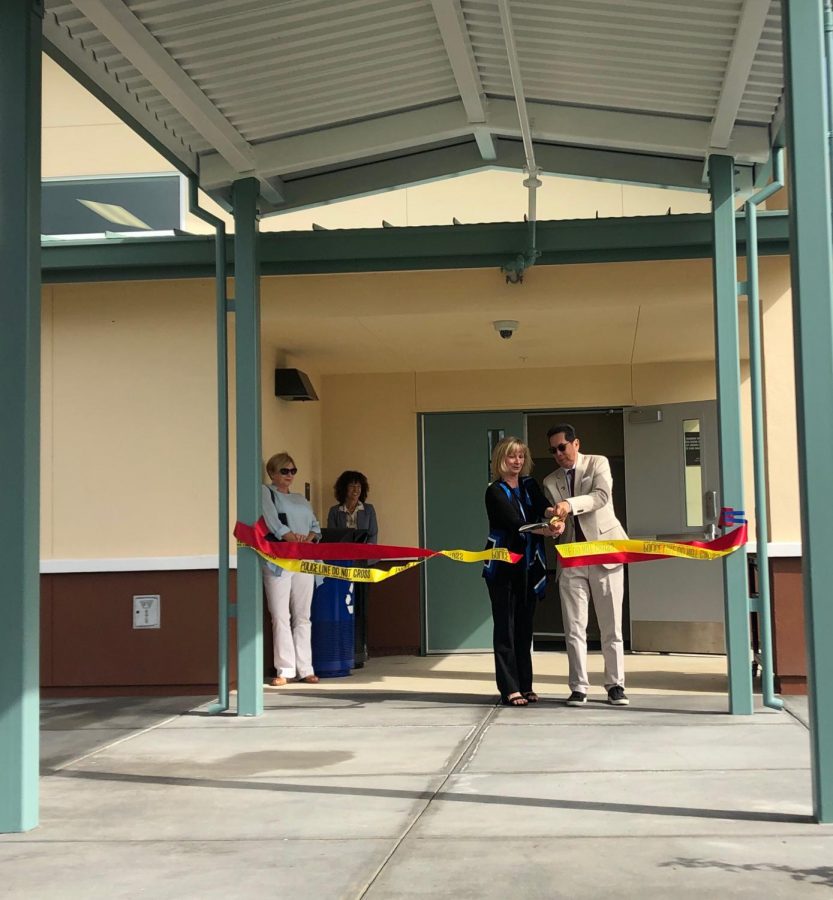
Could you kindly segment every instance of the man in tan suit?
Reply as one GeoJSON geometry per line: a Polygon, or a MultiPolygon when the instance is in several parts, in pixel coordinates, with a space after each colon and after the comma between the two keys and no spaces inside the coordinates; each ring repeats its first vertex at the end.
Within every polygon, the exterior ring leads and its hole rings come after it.
{"type": "MultiPolygon", "coordinates": [[[[586,663],[588,607],[592,599],[600,627],[602,651],[605,665],[605,685],[611,705],[623,706],[629,703],[624,691],[624,669],[622,623],[624,568],[621,563],[563,568],[559,565],[557,576],[561,600],[569,667],[570,707],[586,704],[589,685],[586,663]]],[[[579,453],[580,441],[570,424],[557,424],[547,432],[550,449],[558,468],[543,480],[544,492],[552,503],[551,514],[564,519],[565,527],[560,542],[626,539],[627,535],[615,514],[612,501],[612,475],[607,457],[579,453]]]]}

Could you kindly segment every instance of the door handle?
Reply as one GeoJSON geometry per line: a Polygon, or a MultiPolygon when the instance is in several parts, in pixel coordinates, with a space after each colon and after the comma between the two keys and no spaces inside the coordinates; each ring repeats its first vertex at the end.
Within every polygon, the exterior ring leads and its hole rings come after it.
{"type": "Polygon", "coordinates": [[[717,518],[717,491],[711,490],[704,493],[704,502],[705,520],[714,522],[717,518]]]}
{"type": "Polygon", "coordinates": [[[711,490],[704,493],[704,516],[705,524],[704,535],[707,540],[714,540],[718,534],[718,529],[716,524],[717,514],[717,491],[711,490]]]}

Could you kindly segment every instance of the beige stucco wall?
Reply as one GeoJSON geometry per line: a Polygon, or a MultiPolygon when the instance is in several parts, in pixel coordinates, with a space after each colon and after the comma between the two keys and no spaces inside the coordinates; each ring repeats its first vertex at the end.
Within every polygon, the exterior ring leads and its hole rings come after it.
{"type": "Polygon", "coordinates": [[[286,451],[292,455],[299,470],[292,488],[303,495],[306,483],[310,484],[310,499],[314,509],[319,512],[329,493],[326,486],[322,484],[321,475],[323,452],[321,403],[310,401],[289,401],[277,398],[274,391],[274,370],[279,367],[301,367],[310,376],[319,398],[323,399],[321,380],[316,371],[265,340],[261,347],[262,393],[262,440],[264,461],[275,453],[286,451]]]}
{"type": "Polygon", "coordinates": [[[213,288],[197,281],[175,285],[134,282],[115,285],[67,285],[47,288],[48,300],[43,311],[51,339],[44,349],[44,433],[47,457],[43,473],[43,495],[51,508],[43,520],[43,555],[55,558],[168,555],[172,546],[180,553],[205,553],[215,530],[210,504],[216,505],[216,488],[203,474],[216,466],[216,441],[208,439],[215,422],[213,337],[211,311],[213,288]]]}
{"type": "MultiPolygon", "coordinates": [[[[205,555],[216,552],[216,435],[214,289],[211,280],[62,285],[43,288],[42,554],[45,559],[68,559],[205,555]]],[[[322,375],[299,348],[265,335],[261,350],[263,457],[287,448],[299,465],[298,490],[311,483],[313,508],[323,517],[331,501],[331,484],[344,468],[360,468],[369,476],[385,542],[406,543],[418,541],[418,414],[422,412],[506,408],[537,409],[642,405],[714,398],[714,363],[709,359],[627,365],[603,365],[577,361],[565,367],[361,373],[362,347],[357,345],[352,369],[322,375]],[[319,403],[292,403],[274,398],[273,371],[276,366],[302,367],[312,378],[321,399],[319,403]]],[[[795,439],[790,300],[786,261],[762,260],[767,405],[772,451],[795,439]]],[[[772,452],[769,471],[772,502],[771,540],[798,541],[798,498],[794,467],[784,469],[782,453],[772,452]]],[[[753,509],[748,367],[742,366],[746,505],[753,509]]],[[[348,276],[315,276],[319,290],[340,297],[348,276]]],[[[398,297],[396,272],[377,279],[375,290],[398,297]]],[[[290,279],[280,285],[288,311],[294,302],[290,279]]],[[[234,404],[232,395],[232,505],[234,494],[234,404]]],[[[605,267],[583,267],[594,285],[605,267]]],[[[447,273],[458,291],[461,272],[447,273]]],[[[230,364],[233,368],[234,328],[230,332],[230,364]]],[[[686,328],[684,315],[674,327],[686,328]]]]}
{"type": "Polygon", "coordinates": [[[763,311],[763,366],[767,427],[767,468],[770,512],[770,537],[771,541],[790,542],[800,541],[800,510],[797,466],[795,450],[798,440],[795,395],[795,380],[792,326],[792,299],[789,268],[782,259],[766,258],[761,260],[761,303],[763,311]]]}
{"type": "MultiPolygon", "coordinates": [[[[209,555],[217,552],[217,424],[214,284],[203,279],[177,282],[60,285],[43,289],[42,387],[42,479],[41,554],[44,559],[87,559],[209,555]]],[[[261,352],[263,445],[265,454],[288,448],[297,458],[299,491],[310,481],[314,505],[320,506],[321,426],[320,405],[282,401],[274,396],[274,367],[293,364],[292,357],[265,342],[261,352]]],[[[231,507],[234,511],[235,483],[233,368],[234,331],[230,330],[231,507]]]]}
{"type": "MultiPolygon", "coordinates": [[[[368,474],[384,540],[396,544],[418,541],[418,413],[436,411],[468,411],[494,409],[527,409],[534,410],[631,405],[631,371],[629,366],[590,366],[556,369],[413,373],[324,376],[325,395],[323,436],[327,450],[324,461],[324,481],[333,480],[344,468],[359,468],[368,474]]],[[[634,406],[715,398],[714,366],[711,362],[633,366],[634,406]]],[[[746,458],[746,507],[752,501],[751,458],[746,458]]],[[[743,366],[745,419],[749,413],[748,370],[743,366]]]]}

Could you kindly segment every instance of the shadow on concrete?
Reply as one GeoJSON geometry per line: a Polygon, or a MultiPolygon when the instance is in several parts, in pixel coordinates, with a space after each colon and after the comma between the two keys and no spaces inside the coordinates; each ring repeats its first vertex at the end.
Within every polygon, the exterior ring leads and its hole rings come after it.
{"type": "Polygon", "coordinates": [[[86,728],[117,727],[138,730],[170,717],[178,715],[209,699],[205,697],[145,697],[118,696],[103,698],[75,698],[43,699],[40,705],[41,731],[75,730],[86,728]]]}
{"type": "MultiPolygon", "coordinates": [[[[422,709],[429,708],[432,704],[438,707],[450,705],[461,705],[485,707],[495,706],[499,700],[497,694],[464,694],[433,692],[356,690],[355,692],[346,690],[329,692],[308,688],[297,690],[282,688],[269,691],[266,696],[265,711],[291,709],[331,709],[360,708],[368,705],[400,700],[420,703],[422,709]],[[288,702],[273,703],[272,698],[287,698],[288,702]],[[293,702],[291,701],[314,701],[312,702],[293,702]]],[[[198,709],[182,713],[183,717],[191,716],[200,717],[215,717],[206,710],[198,709]]],[[[223,717],[236,717],[236,712],[232,709],[217,715],[223,717]]]]}
{"type": "MultiPolygon", "coordinates": [[[[420,703],[420,709],[439,708],[450,705],[474,706],[488,708],[500,705],[498,695],[384,690],[330,691],[313,688],[295,690],[284,688],[268,692],[265,711],[293,709],[341,709],[358,708],[388,702],[420,703]],[[280,702],[274,702],[272,698],[280,698],[280,702]]],[[[673,706],[674,697],[663,695],[636,695],[631,697],[630,706],[613,709],[605,698],[589,697],[586,709],[609,709],[612,716],[625,717],[632,713],[685,716],[701,716],[710,717],[728,715],[727,699],[718,695],[714,699],[714,707],[694,708],[681,696],[679,706],[673,706]],[[661,696],[666,705],[655,706],[657,698],[661,696]]],[[[562,697],[541,696],[537,708],[549,708],[566,707],[566,694],[562,697]]],[[[181,713],[183,717],[212,717],[204,708],[181,713]]],[[[223,717],[236,717],[236,712],[232,709],[219,714],[223,717]]]]}
{"type": "Polygon", "coordinates": [[[682,670],[673,673],[667,670],[647,671],[627,671],[627,660],[626,662],[626,687],[639,688],[652,688],[660,690],[668,689],[669,684],[684,684],[685,690],[689,692],[707,692],[712,693],[716,691],[723,693],[728,693],[728,682],[725,675],[705,672],[686,672],[682,670]]]}
{"type": "Polygon", "coordinates": [[[163,698],[110,697],[106,698],[66,698],[41,700],[40,745],[39,749],[41,774],[45,774],[59,766],[65,765],[182,714],[194,704],[201,702],[201,698],[167,697],[163,698]]]}
{"type": "MultiPolygon", "coordinates": [[[[725,674],[701,672],[687,672],[683,669],[671,672],[667,670],[626,672],[627,686],[638,688],[652,688],[660,691],[667,690],[670,686],[683,684],[686,692],[703,693],[728,692],[728,683],[725,674]]],[[[417,676],[421,681],[435,679],[461,681],[483,681],[492,678],[488,673],[445,669],[436,670],[420,670],[417,676]]],[[[552,685],[569,692],[567,675],[536,674],[534,676],[534,683],[539,689],[543,686],[552,685]]]]}
{"type": "Polygon", "coordinates": [[[698,869],[716,868],[723,871],[737,873],[760,872],[787,873],[793,880],[833,888],[833,866],[821,866],[813,868],[798,868],[786,865],[767,863],[754,863],[738,864],[715,860],[692,858],[677,858],[660,864],[660,867],[666,867],[698,869]]]}
{"type": "MultiPolygon", "coordinates": [[[[420,704],[419,709],[441,708],[447,706],[471,706],[488,708],[500,705],[498,695],[384,690],[329,691],[313,688],[297,689],[282,688],[268,692],[264,711],[296,709],[315,710],[362,708],[376,704],[399,701],[420,704]],[[279,703],[272,699],[279,698],[279,703]]],[[[719,695],[714,698],[714,707],[695,708],[682,702],[678,707],[673,706],[673,696],[653,695],[631,696],[631,706],[613,709],[604,698],[588,697],[587,709],[610,709],[613,716],[624,717],[634,713],[652,713],[665,716],[698,716],[709,717],[729,715],[727,700],[719,695]],[[655,706],[657,696],[662,696],[667,705],[655,706]]],[[[205,709],[194,709],[181,713],[181,717],[238,718],[234,708],[214,715],[205,709]]],[[[566,707],[566,694],[562,697],[540,696],[538,708],[566,707]]]]}
{"type": "Polygon", "coordinates": [[[618,803],[608,802],[568,800],[466,793],[419,791],[373,787],[349,787],[330,785],[305,785],[290,783],[203,779],[169,776],[156,776],[121,773],[83,771],[62,769],[49,773],[55,777],[146,785],[161,785],[177,787],[203,787],[215,789],[254,790],[282,793],[320,794],[417,800],[429,800],[552,809],[660,816],[790,824],[814,824],[815,820],[807,815],[774,812],[618,803]]]}

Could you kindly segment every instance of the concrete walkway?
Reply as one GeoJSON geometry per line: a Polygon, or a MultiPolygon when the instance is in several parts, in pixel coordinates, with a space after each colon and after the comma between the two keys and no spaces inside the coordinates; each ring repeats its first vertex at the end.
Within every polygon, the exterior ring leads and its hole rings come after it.
{"type": "Polygon", "coordinates": [[[792,714],[767,710],[746,719],[726,715],[724,660],[715,658],[628,656],[630,708],[611,708],[600,690],[583,710],[564,707],[563,654],[535,654],[540,704],[521,709],[496,707],[489,656],[374,659],[354,677],[268,691],[263,718],[210,717],[187,701],[166,698],[45,702],[41,826],[30,834],[0,836],[0,898],[294,898],[669,898],[833,898],[833,829],[811,823],[808,732],[792,714]]]}

